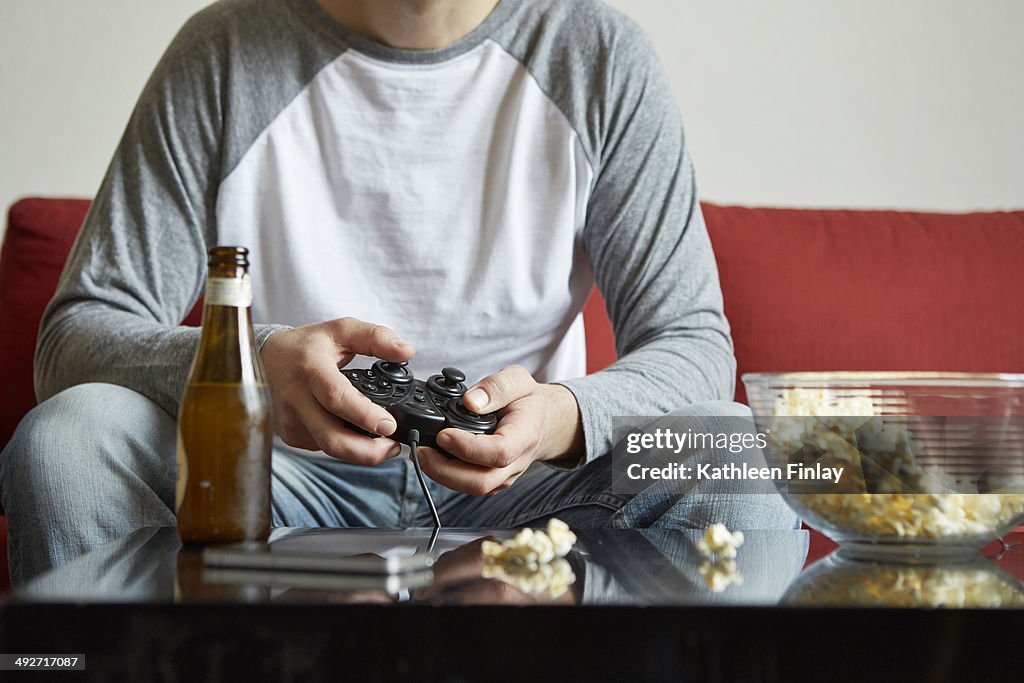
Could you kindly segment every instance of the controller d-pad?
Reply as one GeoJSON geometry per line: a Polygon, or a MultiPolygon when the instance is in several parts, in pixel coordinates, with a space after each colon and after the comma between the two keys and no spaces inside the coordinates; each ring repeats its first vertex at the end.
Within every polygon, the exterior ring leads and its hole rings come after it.
{"type": "Polygon", "coordinates": [[[363,381],[356,384],[357,388],[363,393],[368,396],[378,398],[386,398],[392,396],[392,391],[390,387],[385,388],[374,382],[370,381],[363,381]]]}

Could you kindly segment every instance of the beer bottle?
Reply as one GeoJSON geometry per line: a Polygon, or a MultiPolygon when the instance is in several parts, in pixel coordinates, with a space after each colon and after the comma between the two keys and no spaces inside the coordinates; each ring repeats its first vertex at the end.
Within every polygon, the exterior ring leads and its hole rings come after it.
{"type": "Polygon", "coordinates": [[[248,249],[221,245],[210,249],[201,335],[179,411],[177,448],[178,462],[176,505],[179,533],[183,542],[223,542],[267,539],[270,526],[270,483],[272,436],[270,402],[254,337],[251,316],[252,292],[248,274],[248,249]]]}

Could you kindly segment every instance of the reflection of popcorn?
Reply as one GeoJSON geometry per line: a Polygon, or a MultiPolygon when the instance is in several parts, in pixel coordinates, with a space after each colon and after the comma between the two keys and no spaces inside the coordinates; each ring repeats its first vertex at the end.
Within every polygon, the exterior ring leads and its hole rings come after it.
{"type": "Polygon", "coordinates": [[[546,532],[525,528],[519,531],[513,539],[504,542],[484,541],[481,548],[485,563],[482,574],[483,578],[496,578],[511,584],[528,593],[535,593],[547,590],[552,598],[562,595],[576,579],[569,564],[564,558],[571,550],[577,539],[567,524],[557,519],[550,519],[546,532]]]}
{"type": "Polygon", "coordinates": [[[742,531],[730,532],[724,524],[717,523],[708,527],[703,537],[697,543],[698,550],[705,555],[714,554],[727,559],[736,558],[737,550],[744,542],[744,536],[742,531]]]}
{"type": "Polygon", "coordinates": [[[497,579],[514,586],[524,593],[536,594],[546,592],[552,598],[557,598],[564,594],[575,581],[575,575],[569,563],[564,558],[558,557],[549,562],[531,568],[525,565],[486,562],[482,571],[482,578],[497,579]]]}
{"type": "Polygon", "coordinates": [[[895,565],[858,565],[832,569],[825,573],[814,577],[812,581],[799,589],[790,601],[796,604],[817,605],[911,607],[1024,607],[1024,593],[1016,582],[996,571],[987,568],[895,565]]]}
{"type": "Polygon", "coordinates": [[[709,590],[716,593],[724,591],[727,587],[734,584],[739,585],[743,584],[743,577],[737,567],[736,562],[732,559],[720,558],[713,562],[708,559],[702,560],[698,567],[698,571],[704,578],[709,590]]]}
{"type": "Polygon", "coordinates": [[[730,532],[724,524],[716,523],[707,528],[703,537],[697,541],[696,546],[704,557],[698,566],[698,571],[705,579],[708,589],[714,592],[722,592],[731,584],[743,584],[743,576],[738,570],[735,560],[737,550],[745,541],[742,531],[730,532]]]}

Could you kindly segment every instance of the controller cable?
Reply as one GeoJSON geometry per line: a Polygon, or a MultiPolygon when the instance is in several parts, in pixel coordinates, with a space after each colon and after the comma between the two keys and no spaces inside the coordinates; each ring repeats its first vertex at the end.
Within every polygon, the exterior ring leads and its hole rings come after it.
{"type": "Polygon", "coordinates": [[[428,550],[431,550],[437,535],[437,531],[441,528],[441,524],[438,513],[427,485],[419,463],[417,449],[420,435],[417,429],[411,429],[408,433],[408,441],[411,451],[410,455],[420,487],[427,502],[433,521],[435,529],[431,539],[428,550]]]}

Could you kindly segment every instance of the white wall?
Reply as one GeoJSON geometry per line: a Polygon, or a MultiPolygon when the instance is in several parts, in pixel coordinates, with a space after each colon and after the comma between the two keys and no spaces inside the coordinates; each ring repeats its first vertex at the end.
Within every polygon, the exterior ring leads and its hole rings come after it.
{"type": "Polygon", "coordinates": [[[648,30],[666,66],[684,115],[704,197],[720,201],[750,204],[912,208],[944,210],[1024,208],[1024,0],[611,0],[613,4],[635,17],[648,30]]]}
{"type": "MultiPolygon", "coordinates": [[[[1024,0],[627,0],[610,0],[647,28],[668,70],[684,114],[704,197],[720,202],[779,205],[919,208],[941,210],[1024,208],[1024,0]]],[[[206,4],[205,0],[0,0],[0,207],[25,194],[91,195],[95,190],[142,85],[168,41],[187,16],[206,4]]]]}

